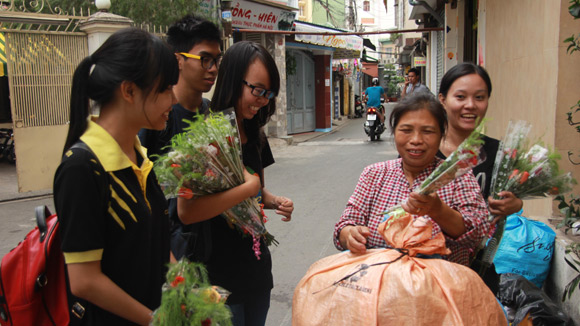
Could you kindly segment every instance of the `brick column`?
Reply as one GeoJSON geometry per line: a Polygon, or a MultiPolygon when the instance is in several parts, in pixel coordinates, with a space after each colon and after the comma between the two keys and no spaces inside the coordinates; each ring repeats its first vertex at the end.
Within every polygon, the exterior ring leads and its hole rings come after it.
{"type": "Polygon", "coordinates": [[[276,113],[272,116],[270,121],[266,127],[266,132],[268,136],[282,138],[288,135],[287,132],[287,104],[286,81],[286,59],[285,40],[284,35],[275,35],[274,59],[278,68],[280,76],[280,90],[278,95],[276,98],[276,113]]]}

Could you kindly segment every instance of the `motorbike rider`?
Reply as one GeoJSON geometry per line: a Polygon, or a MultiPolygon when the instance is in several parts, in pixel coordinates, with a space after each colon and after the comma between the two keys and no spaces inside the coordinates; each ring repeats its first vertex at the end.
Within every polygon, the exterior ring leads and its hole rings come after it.
{"type": "Polygon", "coordinates": [[[384,89],[380,86],[378,86],[379,82],[378,78],[373,78],[371,82],[372,86],[367,88],[363,93],[363,96],[366,102],[367,108],[372,107],[377,108],[377,114],[381,123],[384,124],[384,108],[381,104],[381,98],[385,99],[385,103],[388,102],[384,94],[385,94],[384,89]]]}

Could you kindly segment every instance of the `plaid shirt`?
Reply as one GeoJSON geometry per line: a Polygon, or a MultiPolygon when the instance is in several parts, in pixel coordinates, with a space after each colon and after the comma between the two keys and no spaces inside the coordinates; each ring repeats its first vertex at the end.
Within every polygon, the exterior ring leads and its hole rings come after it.
{"type": "MultiPolygon", "coordinates": [[[[371,233],[367,241],[367,248],[376,247],[388,247],[381,235],[376,231],[383,218],[379,214],[391,207],[399,204],[408,197],[412,189],[419,186],[426,178],[443,160],[438,158],[415,178],[413,186],[409,184],[402,167],[402,159],[399,159],[373,164],[363,170],[353,194],[350,198],[340,220],[335,224],[334,242],[337,249],[344,250],[339,241],[339,234],[344,227],[350,225],[363,225],[368,227],[371,233]]],[[[472,172],[468,172],[437,191],[437,193],[441,200],[453,209],[461,213],[467,231],[457,239],[453,239],[445,234],[446,245],[453,252],[444,258],[450,261],[465,265],[469,264],[470,253],[480,244],[484,236],[489,233],[490,226],[487,220],[488,211],[485,203],[481,195],[480,188],[472,172]]],[[[433,219],[433,235],[443,231],[433,219]]]]}

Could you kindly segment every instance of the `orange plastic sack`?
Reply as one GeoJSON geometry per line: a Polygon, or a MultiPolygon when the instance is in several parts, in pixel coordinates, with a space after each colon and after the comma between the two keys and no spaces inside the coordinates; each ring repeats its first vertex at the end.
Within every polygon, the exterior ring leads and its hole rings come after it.
{"type": "Polygon", "coordinates": [[[431,221],[421,218],[415,219],[408,214],[400,218],[388,220],[379,226],[379,231],[390,245],[398,249],[373,249],[362,255],[356,255],[349,252],[344,252],[321,259],[312,265],[294,290],[292,326],[337,325],[499,325],[507,325],[506,317],[500,305],[493,294],[476,273],[467,267],[436,258],[418,258],[417,255],[449,254],[449,250],[445,246],[444,236],[440,233],[431,239],[431,221]]]}

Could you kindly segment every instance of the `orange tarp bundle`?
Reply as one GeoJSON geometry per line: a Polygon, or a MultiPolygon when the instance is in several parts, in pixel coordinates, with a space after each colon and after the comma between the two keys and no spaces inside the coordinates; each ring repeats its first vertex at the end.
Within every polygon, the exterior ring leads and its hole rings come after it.
{"type": "Polygon", "coordinates": [[[445,255],[450,253],[445,246],[444,236],[440,233],[432,238],[431,233],[432,225],[430,221],[421,218],[415,219],[409,214],[397,219],[392,218],[380,225],[379,230],[389,245],[398,249],[372,249],[361,255],[344,252],[321,259],[312,265],[294,290],[292,326],[340,325],[507,325],[506,317],[500,305],[493,294],[475,272],[465,266],[434,258],[418,258],[417,255],[445,255]]]}

